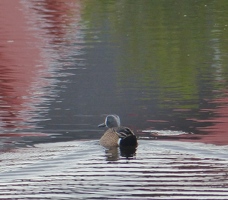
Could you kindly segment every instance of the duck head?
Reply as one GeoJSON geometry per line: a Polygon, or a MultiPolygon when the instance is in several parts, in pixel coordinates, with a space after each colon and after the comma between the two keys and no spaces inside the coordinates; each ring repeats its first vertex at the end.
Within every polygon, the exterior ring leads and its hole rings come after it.
{"type": "Polygon", "coordinates": [[[106,127],[111,128],[116,127],[120,127],[120,119],[118,115],[117,115],[111,114],[113,115],[108,115],[105,120],[105,122],[97,126],[100,127],[106,127]]]}

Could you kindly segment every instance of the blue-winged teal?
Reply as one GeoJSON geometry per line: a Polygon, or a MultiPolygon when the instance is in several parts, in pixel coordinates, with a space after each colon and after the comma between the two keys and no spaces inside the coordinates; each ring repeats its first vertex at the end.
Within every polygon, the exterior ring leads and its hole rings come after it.
{"type": "Polygon", "coordinates": [[[120,126],[120,120],[119,116],[115,115],[108,115],[105,120],[105,122],[97,126],[100,127],[107,127],[109,128],[100,139],[100,144],[105,147],[109,147],[118,146],[122,147],[137,146],[137,139],[133,132],[128,128],[126,127],[120,126]]]}

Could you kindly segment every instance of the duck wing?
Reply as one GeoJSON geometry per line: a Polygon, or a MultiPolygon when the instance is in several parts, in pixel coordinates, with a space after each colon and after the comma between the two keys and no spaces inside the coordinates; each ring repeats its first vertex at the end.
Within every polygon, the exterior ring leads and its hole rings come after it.
{"type": "Polygon", "coordinates": [[[118,134],[119,138],[125,138],[129,136],[134,135],[134,133],[127,127],[116,127],[115,126],[114,131],[118,134]]]}

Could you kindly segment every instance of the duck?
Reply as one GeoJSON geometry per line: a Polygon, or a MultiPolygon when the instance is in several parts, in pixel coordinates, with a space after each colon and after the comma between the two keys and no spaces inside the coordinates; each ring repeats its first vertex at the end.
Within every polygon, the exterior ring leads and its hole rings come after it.
{"type": "Polygon", "coordinates": [[[107,115],[105,119],[105,122],[97,126],[100,127],[107,127],[108,129],[100,139],[100,145],[106,147],[137,147],[138,144],[137,139],[137,138],[131,129],[127,127],[121,126],[119,116],[114,114],[110,114],[112,115],[107,115]]]}

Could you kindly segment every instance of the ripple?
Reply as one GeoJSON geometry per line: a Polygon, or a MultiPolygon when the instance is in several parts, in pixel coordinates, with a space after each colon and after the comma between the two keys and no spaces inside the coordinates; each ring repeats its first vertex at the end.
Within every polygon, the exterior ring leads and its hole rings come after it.
{"type": "Polygon", "coordinates": [[[129,159],[115,155],[116,160],[109,160],[110,152],[108,153],[95,141],[80,141],[44,144],[40,144],[33,148],[18,149],[16,152],[7,152],[1,155],[1,167],[0,194],[2,199],[71,199],[77,197],[77,199],[162,199],[172,198],[179,199],[224,199],[228,194],[227,167],[228,161],[227,157],[216,156],[215,153],[212,157],[209,152],[216,151],[217,155],[223,155],[224,151],[227,147],[218,147],[210,145],[195,144],[179,142],[144,141],[140,140],[140,144],[136,152],[136,156],[129,159]],[[196,147],[201,151],[194,151],[196,147]]]}

